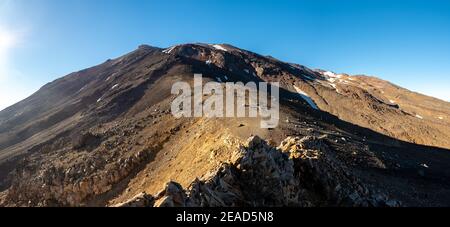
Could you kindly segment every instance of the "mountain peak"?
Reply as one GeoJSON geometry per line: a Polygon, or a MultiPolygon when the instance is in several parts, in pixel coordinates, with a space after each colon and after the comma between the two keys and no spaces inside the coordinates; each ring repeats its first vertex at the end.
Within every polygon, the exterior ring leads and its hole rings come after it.
{"type": "MultiPolygon", "coordinates": [[[[201,196],[214,195],[209,206],[218,206],[242,204],[251,206],[256,201],[276,206],[294,204],[299,206],[316,205],[342,206],[347,205],[367,206],[428,205],[450,205],[450,164],[450,104],[414,93],[381,80],[317,70],[267,57],[226,44],[193,43],[161,48],[143,45],[134,51],[111,61],[68,75],[53,82],[18,104],[0,112],[0,191],[0,205],[17,206],[103,206],[127,203],[143,192],[148,205],[154,194],[158,205],[174,205],[182,197],[196,204],[203,204],[201,196]],[[194,74],[202,74],[206,80],[216,82],[221,86],[237,82],[279,82],[279,126],[270,130],[261,128],[259,119],[250,117],[219,117],[175,118],[171,113],[173,100],[178,97],[172,93],[172,86],[177,82],[193,83],[194,74]],[[437,197],[425,196],[418,202],[417,195],[426,195],[437,192],[437,197]],[[430,183],[431,187],[423,188],[423,179],[430,183]],[[289,196],[279,194],[295,188],[289,196]],[[223,194],[232,191],[238,194],[223,194]]],[[[259,107],[245,103],[239,107],[248,112],[259,107]]]]}

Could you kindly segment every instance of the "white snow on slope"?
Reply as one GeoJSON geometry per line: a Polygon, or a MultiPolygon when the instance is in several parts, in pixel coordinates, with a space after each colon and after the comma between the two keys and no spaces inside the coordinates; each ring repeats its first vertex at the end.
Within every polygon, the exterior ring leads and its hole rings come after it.
{"type": "Polygon", "coordinates": [[[227,52],[228,50],[222,46],[220,45],[211,45],[216,49],[221,50],[227,52]]]}
{"type": "Polygon", "coordinates": [[[340,78],[343,76],[339,74],[339,75],[329,71],[325,72],[324,71],[323,75],[333,78],[340,78]]]}
{"type": "Polygon", "coordinates": [[[422,119],[424,118],[420,115],[416,114],[416,117],[420,119],[422,119]]]}
{"type": "Polygon", "coordinates": [[[294,87],[295,89],[308,104],[314,109],[319,110],[319,108],[317,106],[307,93],[302,90],[299,88],[295,86],[294,87]]]}
{"type": "Polygon", "coordinates": [[[206,63],[208,65],[209,65],[213,62],[211,60],[207,60],[206,63]]]}
{"type": "Polygon", "coordinates": [[[15,114],[14,117],[22,116],[21,115],[25,112],[19,112],[15,114]]]}
{"type": "Polygon", "coordinates": [[[164,53],[169,54],[178,46],[173,46],[169,48],[162,51],[164,53]]]}
{"type": "Polygon", "coordinates": [[[85,89],[87,89],[85,88],[89,86],[87,85],[84,86],[80,89],[79,89],[77,93],[78,93],[84,90],[85,89]]]}
{"type": "Polygon", "coordinates": [[[336,74],[332,72],[328,71],[326,72],[322,72],[322,75],[324,75],[326,80],[332,83],[338,82],[342,82],[346,80],[342,80],[343,75],[339,74],[336,74]]]}
{"type": "Polygon", "coordinates": [[[114,84],[116,85],[112,86],[111,90],[112,90],[118,87],[120,85],[118,84],[114,84]]]}
{"type": "Polygon", "coordinates": [[[352,85],[352,82],[345,80],[340,80],[340,82],[341,82],[348,85],[352,85]]]}
{"type": "Polygon", "coordinates": [[[443,117],[439,116],[441,117],[438,117],[438,119],[443,120],[443,117]]]}
{"type": "Polygon", "coordinates": [[[328,78],[327,80],[332,83],[336,82],[336,79],[334,78],[328,78]]]}
{"type": "Polygon", "coordinates": [[[339,93],[340,95],[340,93],[339,89],[338,89],[336,84],[332,83],[329,83],[329,85],[335,89],[337,93],[339,93]]]}
{"type": "Polygon", "coordinates": [[[332,72],[328,71],[326,72],[324,72],[323,75],[325,75],[329,77],[336,77],[336,74],[332,72]]]}
{"type": "Polygon", "coordinates": [[[390,100],[389,99],[390,103],[394,104],[397,103],[393,100],[390,100]]]}
{"type": "Polygon", "coordinates": [[[97,103],[102,101],[102,98],[99,98],[97,101],[97,103]]]}

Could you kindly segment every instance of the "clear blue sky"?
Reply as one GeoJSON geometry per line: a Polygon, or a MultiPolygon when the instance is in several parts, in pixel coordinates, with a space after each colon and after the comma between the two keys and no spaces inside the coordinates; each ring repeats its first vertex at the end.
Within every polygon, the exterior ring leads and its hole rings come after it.
{"type": "Polygon", "coordinates": [[[450,1],[382,1],[320,0],[308,1],[294,0],[290,1],[238,0],[164,0],[157,1],[143,0],[0,0],[0,109],[29,95],[46,83],[74,71],[89,67],[131,51],[143,43],[166,48],[174,44],[194,42],[217,43],[228,43],[263,54],[271,55],[285,61],[295,62],[313,68],[320,68],[340,73],[376,75],[407,88],[450,101],[450,1]]]}

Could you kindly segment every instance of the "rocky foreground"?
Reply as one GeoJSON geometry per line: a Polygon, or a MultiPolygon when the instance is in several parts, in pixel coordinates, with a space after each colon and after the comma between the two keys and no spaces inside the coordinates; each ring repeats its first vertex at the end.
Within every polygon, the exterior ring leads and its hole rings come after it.
{"type": "Polygon", "coordinates": [[[145,193],[138,194],[130,200],[113,206],[118,207],[246,207],[288,206],[303,207],[326,206],[374,207],[387,206],[393,207],[402,206],[400,202],[387,197],[385,194],[376,192],[362,183],[338,161],[334,158],[332,152],[318,138],[310,137],[290,137],[283,141],[281,145],[276,148],[269,145],[258,137],[253,137],[248,140],[247,144],[236,151],[230,163],[225,163],[216,170],[207,174],[206,178],[194,181],[186,190],[177,182],[168,182],[166,188],[155,195],[149,195],[145,193]]]}

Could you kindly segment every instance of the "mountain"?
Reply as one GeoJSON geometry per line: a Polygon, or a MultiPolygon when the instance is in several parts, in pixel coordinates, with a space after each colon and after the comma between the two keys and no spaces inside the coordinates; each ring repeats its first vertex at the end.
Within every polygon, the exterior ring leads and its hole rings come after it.
{"type": "Polygon", "coordinates": [[[0,205],[5,206],[446,206],[450,205],[450,141],[450,103],[412,92],[374,77],[340,74],[322,70],[314,70],[298,64],[288,63],[225,44],[183,44],[164,49],[143,45],[136,50],[119,58],[109,60],[97,66],[67,75],[48,84],[26,99],[0,112],[0,205]],[[277,128],[265,129],[260,127],[261,118],[175,118],[171,113],[171,104],[175,97],[171,92],[173,83],[183,81],[193,83],[194,74],[202,74],[204,82],[280,82],[280,120],[277,128]]]}

